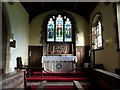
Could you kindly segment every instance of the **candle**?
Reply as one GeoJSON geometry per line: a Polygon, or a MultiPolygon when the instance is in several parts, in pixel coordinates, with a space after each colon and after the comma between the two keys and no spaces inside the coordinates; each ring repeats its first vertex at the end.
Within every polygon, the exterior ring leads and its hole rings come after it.
{"type": "Polygon", "coordinates": [[[73,48],[73,43],[72,46],[72,51],[74,51],[73,48]]]}
{"type": "Polygon", "coordinates": [[[66,52],[67,50],[67,45],[66,47],[66,52]]]}
{"type": "Polygon", "coordinates": [[[55,46],[53,46],[53,51],[55,51],[55,46]]]}
{"type": "Polygon", "coordinates": [[[90,49],[89,51],[89,57],[90,55],[90,49]]]}
{"type": "Polygon", "coordinates": [[[49,51],[49,44],[47,44],[47,54],[49,51]]]}

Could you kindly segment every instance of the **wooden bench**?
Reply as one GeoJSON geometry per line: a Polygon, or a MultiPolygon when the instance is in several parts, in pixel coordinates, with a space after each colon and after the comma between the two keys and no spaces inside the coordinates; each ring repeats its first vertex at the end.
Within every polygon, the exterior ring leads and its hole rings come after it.
{"type": "Polygon", "coordinates": [[[95,90],[97,89],[98,90],[120,90],[120,76],[114,73],[107,71],[99,69],[95,69],[94,72],[93,76],[94,74],[93,78],[94,77],[93,81],[94,79],[94,86],[95,90]]]}
{"type": "Polygon", "coordinates": [[[75,86],[77,90],[84,90],[84,89],[81,84],[77,81],[73,81],[73,85],[75,86]]]}
{"type": "Polygon", "coordinates": [[[0,90],[2,89],[6,90],[7,89],[12,90],[16,90],[20,88],[24,90],[25,88],[25,79],[24,74],[25,76],[25,71],[19,71],[17,72],[15,71],[10,73],[4,74],[0,77],[2,77],[2,80],[0,80],[0,90]]]}

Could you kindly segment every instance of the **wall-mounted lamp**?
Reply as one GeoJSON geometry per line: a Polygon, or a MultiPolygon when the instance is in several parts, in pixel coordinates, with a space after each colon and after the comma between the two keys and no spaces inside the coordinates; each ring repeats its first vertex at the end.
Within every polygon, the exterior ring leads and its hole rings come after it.
{"type": "Polygon", "coordinates": [[[16,46],[16,40],[14,40],[14,34],[12,32],[10,39],[10,47],[11,47],[15,48],[16,46]]]}
{"type": "Polygon", "coordinates": [[[16,46],[16,40],[12,40],[14,41],[10,41],[10,47],[11,47],[15,48],[16,46]]]}

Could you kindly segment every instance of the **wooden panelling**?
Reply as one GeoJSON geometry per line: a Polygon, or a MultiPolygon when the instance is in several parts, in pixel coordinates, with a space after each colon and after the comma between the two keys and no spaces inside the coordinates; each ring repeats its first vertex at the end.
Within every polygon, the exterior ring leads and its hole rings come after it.
{"type": "Polygon", "coordinates": [[[28,54],[29,60],[28,65],[32,67],[42,67],[41,61],[43,53],[43,47],[41,46],[29,46],[28,54]]]}
{"type": "Polygon", "coordinates": [[[90,46],[77,46],[76,49],[76,54],[78,62],[77,63],[77,67],[83,67],[84,65],[84,63],[89,62],[90,62],[89,52],[90,48],[90,46]]]}

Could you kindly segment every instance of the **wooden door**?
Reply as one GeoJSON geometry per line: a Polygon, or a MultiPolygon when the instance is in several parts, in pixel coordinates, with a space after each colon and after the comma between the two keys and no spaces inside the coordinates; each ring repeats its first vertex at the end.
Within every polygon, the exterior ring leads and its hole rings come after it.
{"type": "Polygon", "coordinates": [[[77,63],[77,67],[83,67],[84,65],[84,63],[89,63],[90,61],[89,53],[90,47],[91,46],[77,46],[76,49],[76,54],[78,62],[77,63]]]}
{"type": "Polygon", "coordinates": [[[28,65],[32,67],[42,67],[41,58],[42,60],[43,50],[43,46],[29,46],[28,52],[29,62],[28,60],[28,65]]]}

